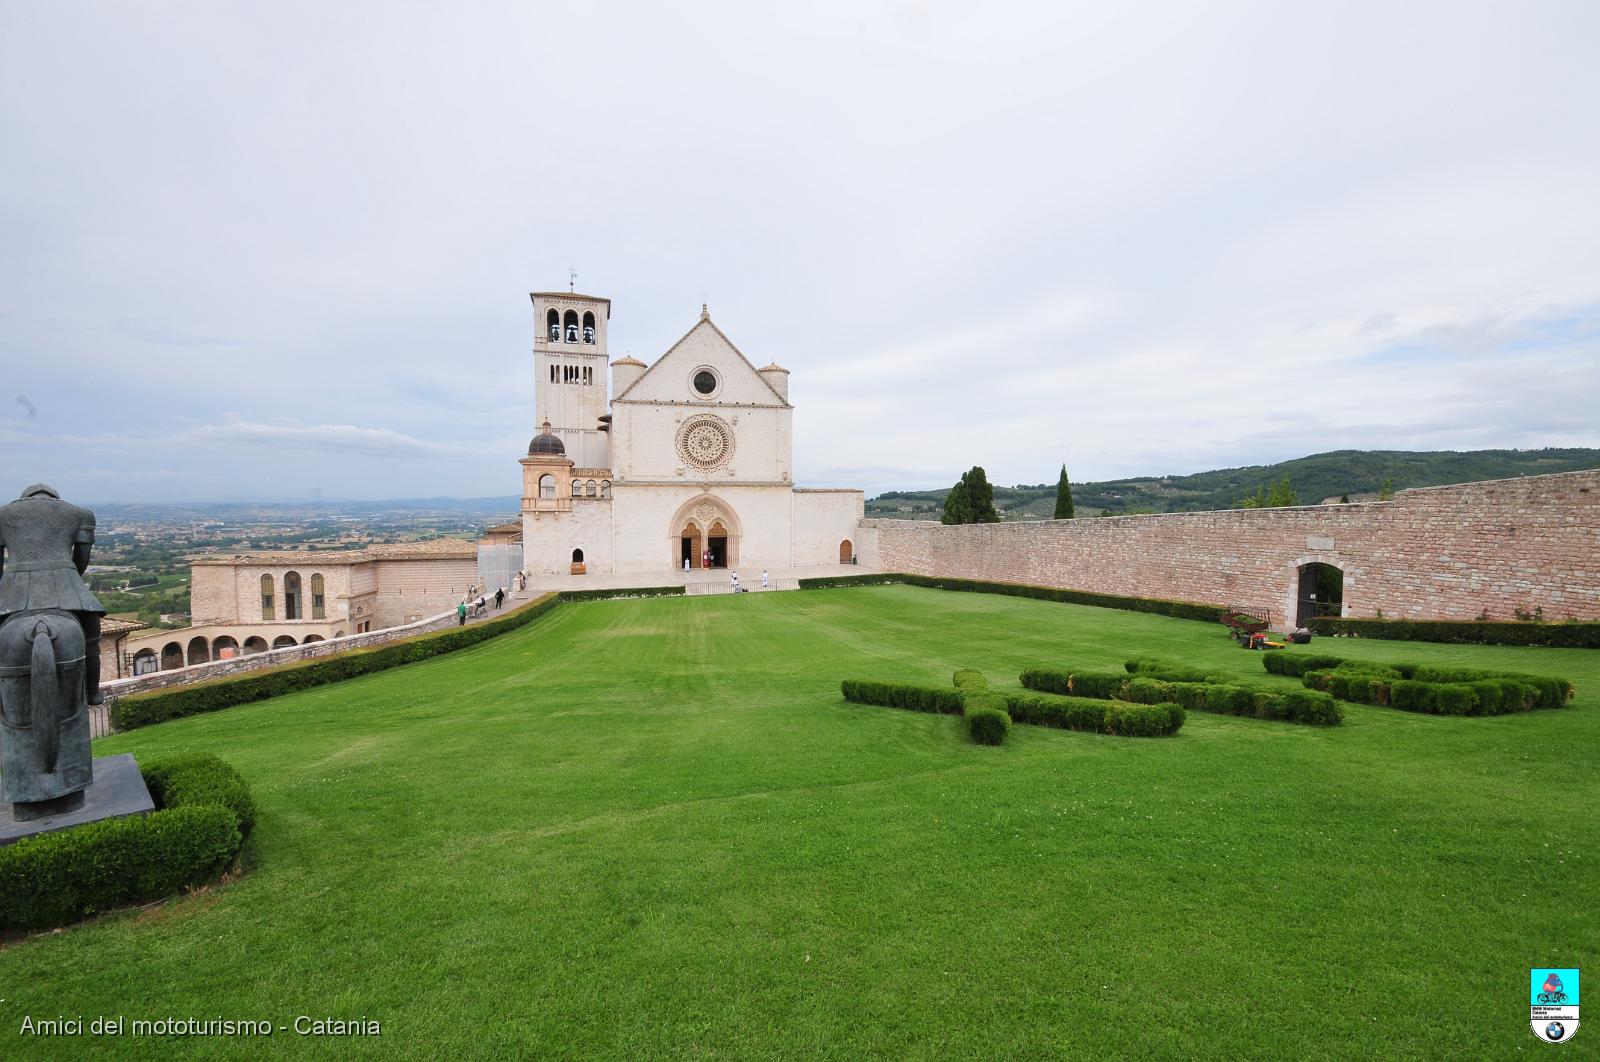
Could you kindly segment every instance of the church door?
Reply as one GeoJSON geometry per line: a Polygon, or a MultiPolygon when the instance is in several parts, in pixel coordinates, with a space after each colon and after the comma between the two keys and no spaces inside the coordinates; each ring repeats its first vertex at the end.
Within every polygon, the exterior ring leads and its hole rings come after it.
{"type": "Polygon", "coordinates": [[[707,534],[707,547],[711,553],[711,568],[726,568],[729,563],[727,530],[720,520],[712,525],[707,534]]]}
{"type": "Polygon", "coordinates": [[[678,567],[681,569],[685,560],[689,562],[690,568],[700,568],[702,559],[701,533],[699,527],[691,521],[681,530],[680,539],[681,548],[678,567]]]}

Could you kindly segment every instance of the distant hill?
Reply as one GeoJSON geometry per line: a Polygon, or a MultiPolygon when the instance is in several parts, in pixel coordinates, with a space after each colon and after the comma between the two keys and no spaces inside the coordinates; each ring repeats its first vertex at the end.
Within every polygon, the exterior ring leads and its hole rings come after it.
{"type": "MultiPolygon", "coordinates": [[[[1347,495],[1353,500],[1373,499],[1387,477],[1397,489],[1600,468],[1600,449],[1544,449],[1536,450],[1431,451],[1427,452],[1346,450],[1308,456],[1275,464],[1217,470],[1182,476],[1148,477],[1072,484],[1075,506],[1078,517],[1141,512],[1199,511],[1234,508],[1245,497],[1288,477],[1302,504],[1313,504],[1347,495]]],[[[884,493],[866,502],[866,516],[883,518],[938,519],[948,487],[936,490],[884,493]]],[[[1055,482],[995,488],[995,502],[1005,519],[1050,519],[1054,511],[1055,482]]]]}

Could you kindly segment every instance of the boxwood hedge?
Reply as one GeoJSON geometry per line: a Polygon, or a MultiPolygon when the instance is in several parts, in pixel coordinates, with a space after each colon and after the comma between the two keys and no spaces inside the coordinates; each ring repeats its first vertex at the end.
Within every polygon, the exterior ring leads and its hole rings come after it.
{"type": "Polygon", "coordinates": [[[139,765],[158,809],[149,814],[104,820],[23,839],[0,849],[0,928],[9,931],[52,928],[122,906],[149,901],[210,882],[233,865],[255,818],[255,805],[247,785],[232,767],[210,754],[190,754],[139,765]]]}
{"type": "Polygon", "coordinates": [[[1503,645],[1577,648],[1600,648],[1600,622],[1574,622],[1556,623],[1509,621],[1459,621],[1362,619],[1324,617],[1308,620],[1310,630],[1324,635],[1462,644],[1503,645]]]}
{"type": "Polygon", "coordinates": [[[1109,675],[1104,673],[1029,669],[1019,677],[1024,688],[1074,696],[1103,697],[1143,704],[1174,703],[1185,709],[1317,725],[1338,725],[1342,720],[1342,710],[1330,695],[1309,690],[1272,691],[1219,682],[1174,682],[1138,675],[1109,675]]]}
{"type": "Polygon", "coordinates": [[[1002,745],[1012,723],[1004,697],[989,693],[967,693],[964,699],[964,712],[972,740],[978,744],[1002,745]]]}
{"type": "Polygon", "coordinates": [[[893,683],[870,680],[843,680],[841,690],[845,700],[855,703],[901,708],[919,711],[947,714],[962,714],[964,707],[964,695],[957,689],[904,683],[893,683]]]}
{"type": "Polygon", "coordinates": [[[1289,656],[1279,653],[1262,659],[1268,670],[1283,674],[1299,674],[1306,688],[1325,692],[1343,701],[1393,707],[1433,714],[1474,715],[1504,714],[1540,708],[1556,708],[1565,705],[1574,693],[1572,682],[1556,677],[1404,662],[1381,663],[1324,656],[1289,656]],[[1309,661],[1320,665],[1314,669],[1302,666],[1309,661]],[[1283,660],[1295,661],[1286,669],[1283,660]]]}

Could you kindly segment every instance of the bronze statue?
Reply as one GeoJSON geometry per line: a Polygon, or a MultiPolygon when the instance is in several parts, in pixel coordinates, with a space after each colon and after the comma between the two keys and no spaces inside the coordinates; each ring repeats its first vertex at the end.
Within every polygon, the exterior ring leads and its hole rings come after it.
{"type": "Polygon", "coordinates": [[[26,819],[54,813],[79,802],[93,777],[87,704],[99,704],[99,623],[105,611],[83,582],[94,538],[95,519],[89,510],[64,502],[52,488],[36,483],[0,510],[0,796],[14,803],[15,818],[26,819]]]}

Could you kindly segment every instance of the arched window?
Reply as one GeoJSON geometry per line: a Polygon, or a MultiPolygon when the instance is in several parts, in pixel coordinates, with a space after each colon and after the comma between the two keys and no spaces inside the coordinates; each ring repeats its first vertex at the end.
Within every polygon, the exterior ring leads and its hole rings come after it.
{"type": "Polygon", "coordinates": [[[553,342],[559,341],[561,337],[560,317],[557,309],[551,308],[547,314],[547,328],[549,340],[553,342]]]}
{"type": "Polygon", "coordinates": [[[574,480],[571,484],[571,496],[575,498],[582,497],[582,485],[581,481],[574,480]]]}
{"type": "Polygon", "coordinates": [[[584,563],[584,554],[582,548],[575,548],[572,552],[572,563],[584,563]]]}
{"type": "MultiPolygon", "coordinates": [[[[550,364],[550,381],[553,383],[560,383],[557,364],[550,364]]],[[[559,333],[559,326],[557,326],[557,330],[559,333]]]]}
{"type": "Polygon", "coordinates": [[[311,578],[311,618],[316,619],[324,619],[326,614],[325,609],[325,602],[324,579],[321,573],[314,573],[311,578]]]}
{"type": "Polygon", "coordinates": [[[272,644],[272,649],[278,649],[292,647],[297,644],[293,636],[283,635],[276,638],[272,644]]]}
{"type": "Polygon", "coordinates": [[[598,489],[596,481],[591,480],[586,483],[586,496],[591,497],[598,497],[598,489]]]}
{"type": "Polygon", "coordinates": [[[539,497],[542,499],[554,499],[556,495],[556,485],[555,476],[548,474],[540,476],[539,483],[539,497]]]}
{"type": "Polygon", "coordinates": [[[247,638],[242,647],[245,655],[252,655],[267,651],[268,647],[266,642],[262,637],[256,636],[252,636],[247,638]]]}
{"type": "Polygon", "coordinates": [[[260,578],[261,606],[261,619],[270,621],[275,619],[274,582],[272,576],[264,573],[260,578]]]}
{"type": "Polygon", "coordinates": [[[607,499],[611,497],[611,486],[610,481],[600,481],[600,498],[607,499]]]}
{"type": "Polygon", "coordinates": [[[286,620],[294,620],[302,618],[301,599],[301,576],[296,572],[290,571],[284,577],[284,611],[286,620]]]}
{"type": "Polygon", "coordinates": [[[159,660],[154,650],[147,647],[140,650],[133,655],[133,675],[138,676],[156,672],[159,668],[159,660]]]}
{"type": "Polygon", "coordinates": [[[567,310],[564,316],[565,342],[574,343],[579,342],[579,319],[575,310],[567,310]]]}
{"type": "Polygon", "coordinates": [[[582,324],[583,342],[587,344],[594,344],[596,341],[596,320],[593,312],[585,312],[582,319],[582,324]]]}

